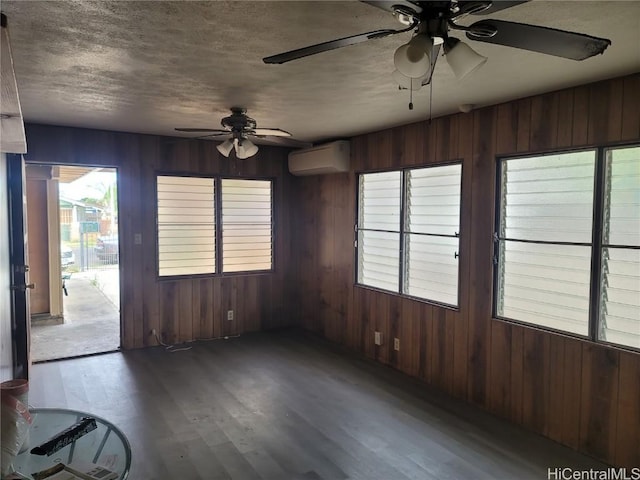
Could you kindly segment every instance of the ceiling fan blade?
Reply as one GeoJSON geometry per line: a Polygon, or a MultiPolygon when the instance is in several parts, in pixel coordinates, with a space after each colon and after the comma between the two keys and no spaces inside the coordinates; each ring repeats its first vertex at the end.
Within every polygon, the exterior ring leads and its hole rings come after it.
{"type": "MultiPolygon", "coordinates": [[[[181,144],[181,143],[195,140],[208,139],[214,137],[219,141],[218,137],[225,135],[219,132],[217,133],[209,134],[205,134],[192,137],[167,137],[173,139],[167,141],[167,145],[181,144]]],[[[227,132],[229,137],[231,136],[231,132],[227,132]]]]}
{"type": "Polygon", "coordinates": [[[418,4],[405,0],[395,0],[373,1],[361,0],[362,2],[381,9],[394,13],[398,10],[398,7],[415,12],[418,17],[423,10],[418,4]]]}
{"type": "MultiPolygon", "coordinates": [[[[385,29],[360,34],[330,41],[298,49],[275,55],[263,58],[264,63],[269,64],[280,64],[312,55],[339,48],[356,44],[373,39],[380,38],[408,31],[408,29],[397,30],[385,29]]],[[[409,28],[413,29],[413,25],[409,28]]]]}
{"type": "Polygon", "coordinates": [[[291,133],[288,132],[281,129],[259,128],[253,129],[254,135],[261,136],[267,136],[286,137],[290,137],[291,133]]]}
{"type": "Polygon", "coordinates": [[[190,132],[194,133],[201,132],[207,132],[221,134],[225,134],[232,133],[228,130],[215,129],[199,128],[175,128],[175,131],[186,132],[190,132]]]}
{"type": "Polygon", "coordinates": [[[467,37],[472,40],[518,48],[575,60],[582,60],[601,53],[611,44],[610,40],[577,33],[533,25],[491,19],[477,22],[468,27],[467,37]],[[472,32],[476,29],[494,28],[497,32],[494,36],[489,37],[477,35],[472,32]]]}
{"type": "Polygon", "coordinates": [[[495,0],[490,2],[490,6],[484,9],[479,9],[475,10],[473,7],[478,4],[485,3],[481,1],[467,1],[459,2],[458,4],[461,10],[469,13],[475,15],[485,15],[492,14],[499,11],[519,5],[523,3],[528,3],[529,0],[511,1],[495,0]]]}

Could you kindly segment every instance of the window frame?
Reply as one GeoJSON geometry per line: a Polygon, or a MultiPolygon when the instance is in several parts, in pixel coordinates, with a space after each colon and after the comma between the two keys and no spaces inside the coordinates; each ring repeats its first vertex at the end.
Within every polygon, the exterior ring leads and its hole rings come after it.
{"type": "Polygon", "coordinates": [[[600,312],[602,305],[601,293],[602,255],[605,247],[619,247],[634,250],[640,249],[640,246],[614,245],[604,244],[604,208],[607,177],[606,167],[607,161],[607,152],[619,149],[640,147],[640,143],[635,142],[616,143],[586,147],[558,149],[536,153],[527,153],[523,155],[512,155],[498,156],[496,165],[493,246],[492,315],[494,319],[547,331],[617,348],[639,352],[640,348],[599,339],[597,334],[601,323],[600,312]],[[526,243],[560,245],[587,246],[591,248],[589,287],[588,333],[584,335],[569,331],[498,315],[498,306],[500,299],[500,262],[503,260],[500,255],[500,242],[511,240],[507,237],[501,238],[500,233],[503,219],[502,214],[502,197],[503,193],[502,182],[503,166],[506,161],[565,154],[580,152],[594,152],[594,167],[591,236],[590,243],[537,241],[531,240],[517,240],[526,243]]]}
{"type": "Polygon", "coordinates": [[[457,311],[460,311],[461,287],[461,255],[460,251],[463,227],[462,223],[463,199],[463,189],[464,163],[462,159],[449,160],[451,161],[406,166],[399,168],[390,168],[362,171],[356,172],[356,191],[354,237],[354,249],[355,253],[354,270],[354,285],[361,288],[377,291],[457,311]],[[418,233],[406,231],[408,191],[407,172],[415,170],[452,166],[453,165],[460,165],[460,205],[458,214],[459,228],[458,234],[453,236],[419,233],[419,235],[456,238],[458,242],[457,253],[457,289],[456,296],[457,304],[453,305],[435,300],[404,293],[407,274],[407,253],[406,238],[411,234],[418,233]],[[369,285],[359,282],[359,256],[360,248],[358,235],[360,230],[360,180],[363,175],[388,172],[400,172],[401,176],[400,181],[400,206],[399,213],[400,217],[398,235],[399,233],[399,256],[398,291],[387,290],[383,288],[369,285]]]}
{"type": "Polygon", "coordinates": [[[275,179],[271,178],[224,176],[217,176],[216,187],[217,191],[216,196],[216,201],[217,205],[216,210],[216,240],[218,247],[215,252],[219,257],[216,258],[216,269],[218,274],[222,276],[247,275],[270,273],[275,272],[275,231],[275,211],[274,207],[275,179]],[[271,249],[271,268],[260,270],[248,270],[228,272],[224,272],[224,250],[223,219],[222,210],[223,206],[222,197],[222,184],[224,180],[268,181],[270,184],[270,219],[271,239],[270,243],[271,249]]]}
{"type": "Polygon", "coordinates": [[[157,281],[173,281],[183,279],[239,276],[273,274],[276,270],[276,247],[277,243],[275,198],[277,178],[273,177],[243,176],[233,176],[221,174],[204,174],[184,172],[160,171],[154,171],[154,179],[155,248],[155,273],[157,281]],[[160,257],[159,252],[158,217],[158,184],[157,179],[162,176],[213,179],[214,183],[215,247],[215,273],[197,273],[178,275],[169,275],[163,276],[159,275],[160,257]],[[223,246],[222,217],[222,180],[243,180],[266,181],[270,182],[271,196],[271,269],[265,270],[246,270],[234,272],[223,272],[223,246]]]}

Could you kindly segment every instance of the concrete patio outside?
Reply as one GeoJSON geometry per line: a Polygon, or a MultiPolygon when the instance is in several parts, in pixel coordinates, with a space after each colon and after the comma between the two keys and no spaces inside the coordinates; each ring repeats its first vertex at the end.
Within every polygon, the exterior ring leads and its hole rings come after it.
{"type": "Polygon", "coordinates": [[[35,362],[65,358],[116,350],[120,347],[119,281],[119,272],[117,264],[104,269],[73,273],[66,283],[68,296],[63,296],[64,323],[56,325],[39,325],[31,327],[31,359],[35,362]]]}

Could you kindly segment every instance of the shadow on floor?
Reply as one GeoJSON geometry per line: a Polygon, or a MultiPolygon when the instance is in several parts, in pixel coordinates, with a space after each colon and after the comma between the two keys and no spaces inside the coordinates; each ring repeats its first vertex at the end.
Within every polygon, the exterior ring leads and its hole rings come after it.
{"type": "Polygon", "coordinates": [[[68,295],[63,297],[64,313],[64,323],[57,325],[40,325],[31,327],[31,357],[33,362],[73,357],[116,350],[120,345],[120,316],[118,306],[118,299],[111,294],[111,284],[106,287],[99,277],[93,272],[73,273],[70,279],[66,280],[68,295]],[[104,291],[100,290],[97,285],[101,286],[104,291]]]}

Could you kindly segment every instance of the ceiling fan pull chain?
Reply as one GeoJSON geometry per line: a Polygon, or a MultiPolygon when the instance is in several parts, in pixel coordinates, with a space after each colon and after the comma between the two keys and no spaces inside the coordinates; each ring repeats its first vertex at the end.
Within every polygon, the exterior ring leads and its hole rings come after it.
{"type": "Polygon", "coordinates": [[[409,110],[413,110],[413,103],[412,99],[413,93],[413,79],[409,79],[411,80],[410,85],[410,95],[409,110]]]}
{"type": "Polygon", "coordinates": [[[433,78],[429,85],[430,87],[430,91],[429,110],[429,125],[431,125],[432,117],[432,111],[433,85],[433,78]]]}

